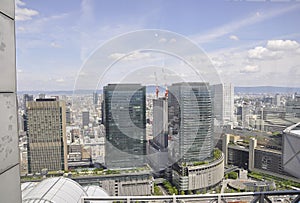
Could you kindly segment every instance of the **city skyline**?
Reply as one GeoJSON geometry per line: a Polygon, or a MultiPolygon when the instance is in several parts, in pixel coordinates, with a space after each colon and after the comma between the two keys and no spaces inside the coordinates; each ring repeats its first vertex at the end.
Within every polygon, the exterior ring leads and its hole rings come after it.
{"type": "Polygon", "coordinates": [[[149,201],[156,200],[195,202],[209,201],[282,202],[300,200],[300,150],[300,88],[282,88],[273,86],[298,86],[300,44],[297,22],[299,16],[300,0],[279,0],[217,1],[202,3],[195,0],[159,0],[144,2],[133,0],[124,5],[122,0],[104,1],[91,0],[47,1],[43,3],[30,0],[0,0],[0,59],[3,71],[0,82],[1,123],[0,146],[2,164],[0,168],[0,200],[6,202],[63,201],[67,202],[114,201],[149,201]],[[17,85],[27,90],[26,95],[17,85]],[[244,88],[249,84],[255,88],[244,88]],[[73,91],[59,91],[73,88],[73,91]]]}
{"type": "Polygon", "coordinates": [[[160,29],[178,33],[194,41],[210,58],[223,82],[230,82],[237,86],[276,86],[299,87],[300,83],[296,80],[299,75],[299,55],[300,51],[299,44],[300,35],[298,24],[300,3],[291,1],[279,2],[244,1],[240,2],[227,1],[199,2],[195,1],[185,2],[181,1],[129,2],[120,9],[117,5],[123,5],[121,1],[101,2],[89,0],[67,2],[58,2],[54,1],[43,3],[26,0],[17,0],[16,5],[16,27],[18,90],[68,90],[73,89],[75,81],[80,69],[90,54],[105,42],[121,34],[142,29],[160,29]]]}

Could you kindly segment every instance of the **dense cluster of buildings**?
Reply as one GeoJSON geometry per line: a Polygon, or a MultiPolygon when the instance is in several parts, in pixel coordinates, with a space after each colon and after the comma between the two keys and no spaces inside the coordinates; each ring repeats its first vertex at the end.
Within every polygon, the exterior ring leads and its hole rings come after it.
{"type": "MultiPolygon", "coordinates": [[[[21,153],[24,160],[24,175],[40,174],[45,172],[74,170],[85,167],[98,167],[108,170],[118,170],[124,175],[124,171],[149,165],[152,168],[142,175],[135,175],[135,178],[129,180],[125,179],[126,185],[143,184],[149,188],[141,191],[138,195],[149,195],[153,188],[153,177],[162,177],[169,180],[181,191],[195,191],[210,188],[220,183],[223,177],[224,171],[223,154],[214,154],[214,122],[213,107],[217,102],[213,102],[212,87],[207,83],[176,83],[168,87],[163,97],[154,96],[149,107],[146,101],[146,87],[139,84],[110,84],[104,87],[101,97],[95,92],[90,100],[91,104],[77,107],[69,102],[67,97],[63,96],[55,97],[47,97],[40,95],[35,99],[30,95],[24,95],[21,101],[23,108],[20,109],[24,131],[21,146],[21,153]],[[152,112],[152,117],[147,120],[146,116],[147,110],[152,112]],[[152,131],[146,129],[152,127],[152,131]]],[[[118,174],[118,178],[114,178],[116,174],[109,176],[98,176],[97,183],[103,183],[105,189],[114,188],[109,184],[114,184],[115,179],[121,179],[122,175],[118,174]]],[[[220,122],[230,122],[231,115],[222,117],[225,107],[220,112],[220,122]]],[[[219,90],[216,85],[218,100],[223,103],[219,90]]],[[[107,190],[112,195],[127,194],[107,190]]],[[[117,191],[123,191],[124,184],[118,183],[121,187],[117,191]]],[[[83,105],[89,102],[81,101],[83,105]]],[[[84,180],[78,179],[84,184],[84,180]]]]}
{"type": "Polygon", "coordinates": [[[257,171],[292,179],[299,177],[294,166],[298,164],[297,147],[297,126],[285,130],[282,136],[278,130],[284,129],[297,121],[296,113],[287,119],[290,114],[283,110],[282,97],[275,95],[277,99],[276,105],[264,97],[258,106],[257,98],[248,99],[246,104],[242,97],[234,97],[233,86],[229,84],[210,85],[206,83],[174,83],[166,88],[164,94],[147,93],[147,87],[139,84],[110,84],[104,87],[102,94],[95,93],[91,96],[87,97],[76,96],[79,102],[70,103],[70,96],[48,97],[41,95],[35,98],[31,95],[24,95],[20,101],[23,127],[24,132],[21,157],[25,160],[23,174],[39,174],[52,171],[74,171],[84,168],[101,168],[118,172],[109,174],[105,173],[90,177],[73,177],[73,179],[82,185],[97,185],[106,190],[109,195],[152,195],[154,178],[163,178],[171,182],[178,190],[186,193],[191,191],[197,193],[218,186],[223,179],[225,169],[233,165],[251,171],[257,171]],[[261,131],[261,125],[255,126],[251,120],[256,112],[260,114],[265,126],[272,118],[283,119],[283,123],[279,124],[271,132],[280,134],[275,138],[268,132],[261,131]],[[216,129],[220,129],[224,132],[219,139],[216,129]],[[136,174],[133,169],[138,169],[136,174]]]}
{"type": "MultiPolygon", "coordinates": [[[[258,106],[250,106],[254,99],[248,99],[248,103],[240,107],[241,100],[240,96],[234,99],[233,86],[229,84],[212,85],[196,82],[198,83],[174,83],[167,88],[161,97],[158,92],[147,94],[147,87],[139,84],[110,84],[104,87],[102,94],[93,93],[92,97],[83,97],[77,96],[79,101],[77,106],[70,102],[70,96],[48,97],[41,95],[34,99],[32,95],[24,95],[21,101],[21,108],[23,128],[24,132],[21,157],[25,160],[23,174],[39,174],[51,171],[70,171],[85,168],[100,168],[117,171],[117,173],[97,175],[91,178],[79,177],[73,179],[83,185],[94,184],[99,185],[111,195],[150,195],[153,190],[153,178],[159,177],[167,179],[180,191],[200,192],[216,186],[222,181],[225,167],[233,165],[252,171],[254,170],[291,178],[297,177],[294,167],[298,159],[297,155],[297,148],[289,146],[297,142],[296,130],[286,130],[282,140],[275,144],[271,141],[261,142],[261,137],[256,135],[249,115],[253,116],[258,106]],[[149,168],[141,173],[130,173],[131,169],[145,168],[149,168]],[[219,141],[215,128],[223,129],[223,134],[219,141]],[[249,133],[245,136],[236,136],[246,131],[249,133]],[[247,136],[250,132],[255,136],[247,136]],[[215,145],[222,151],[216,150],[215,145]]],[[[270,115],[278,115],[282,120],[290,113],[278,111],[277,106],[264,99],[258,112],[266,123],[270,115]]],[[[297,120],[296,113],[293,121],[285,119],[286,125],[280,124],[285,127],[297,120]]],[[[282,105],[280,97],[276,95],[278,105],[282,105]]]]}
{"type": "MultiPolygon", "coordinates": [[[[72,97],[62,96],[47,97],[44,93],[37,97],[26,93],[17,102],[16,85],[14,26],[14,1],[0,1],[0,21],[2,46],[0,52],[0,56],[3,67],[0,77],[0,152],[0,183],[12,182],[18,184],[0,184],[1,201],[8,202],[28,202],[42,201],[53,202],[79,202],[83,196],[97,196],[152,195],[154,190],[154,177],[161,177],[167,179],[182,193],[205,191],[220,184],[224,175],[224,168],[233,165],[252,171],[257,171],[294,180],[299,183],[300,153],[299,149],[300,139],[300,96],[296,94],[292,95],[281,95],[248,97],[238,96],[234,99],[234,89],[232,84],[212,84],[201,82],[175,83],[166,88],[164,96],[160,97],[157,90],[155,95],[147,95],[147,87],[140,84],[109,84],[103,88],[102,95],[95,91],[91,97],[77,95],[72,97]],[[266,142],[267,138],[259,136],[244,138],[224,133],[221,142],[216,143],[215,128],[236,132],[234,129],[273,133],[273,136],[282,135],[279,143],[266,142]],[[30,182],[32,176],[40,176],[39,182],[30,182]],[[20,189],[20,166],[24,184],[20,189]],[[57,176],[63,174],[70,178],[60,177],[45,178],[50,175],[57,176]],[[19,136],[20,160],[18,154],[18,138],[19,136]],[[222,151],[214,147],[217,143],[222,151]]],[[[248,187],[252,188],[257,187],[249,181],[248,187]]],[[[267,188],[275,188],[272,183],[267,188]]]]}

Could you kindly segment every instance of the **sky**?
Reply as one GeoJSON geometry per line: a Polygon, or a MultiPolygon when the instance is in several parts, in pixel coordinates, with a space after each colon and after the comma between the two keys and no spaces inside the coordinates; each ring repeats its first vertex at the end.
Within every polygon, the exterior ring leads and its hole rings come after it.
{"type": "MultiPolygon", "coordinates": [[[[300,87],[300,0],[271,0],[267,1],[257,0],[246,1],[214,0],[114,0],[46,0],[42,1],[34,0],[16,0],[16,38],[17,78],[19,91],[40,90],[72,90],[76,88],[90,88],[90,86],[75,87],[79,77],[84,75],[84,68],[95,52],[102,53],[104,44],[123,34],[145,29],[165,30],[185,37],[198,46],[212,63],[221,82],[232,83],[236,86],[269,86],[300,87]]],[[[114,68],[114,73],[107,74],[107,82],[118,80],[116,73],[122,71],[122,66],[117,64],[114,68]]],[[[161,54],[154,53],[152,59],[158,60],[162,58],[161,54]]],[[[179,72],[174,71],[179,75],[186,70],[178,65],[179,72]]],[[[131,43],[115,45],[115,50],[131,43]]],[[[114,56],[123,56],[128,53],[115,52],[114,56]]],[[[148,71],[158,63],[148,63],[148,71]]],[[[176,59],[171,62],[170,66],[181,63],[176,59]]],[[[107,69],[103,68],[93,70],[100,72],[107,69]]],[[[169,42],[174,41],[176,46],[176,40],[172,38],[169,42]]],[[[184,48],[177,45],[177,49],[184,48]]],[[[97,64],[98,68],[104,64],[97,64]]],[[[143,53],[141,56],[150,56],[143,53]]],[[[132,60],[132,55],[127,61],[132,60]]],[[[152,77],[154,84],[156,79],[152,77]]]]}

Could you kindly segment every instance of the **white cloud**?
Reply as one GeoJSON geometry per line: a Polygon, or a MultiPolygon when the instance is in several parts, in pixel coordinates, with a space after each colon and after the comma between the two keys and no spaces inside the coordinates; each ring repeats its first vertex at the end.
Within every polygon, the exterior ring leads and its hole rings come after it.
{"type": "Polygon", "coordinates": [[[51,42],[50,45],[51,47],[56,48],[60,48],[63,47],[59,44],[55,42],[51,42]]]}
{"type": "Polygon", "coordinates": [[[296,49],[285,49],[272,50],[267,47],[268,41],[262,43],[260,42],[249,47],[243,47],[239,49],[234,49],[230,48],[209,54],[223,82],[229,82],[233,83],[237,86],[265,85],[276,86],[300,86],[299,76],[300,52],[300,47],[296,49]]]}
{"type": "Polygon", "coordinates": [[[167,41],[166,38],[160,38],[159,42],[161,43],[165,43],[167,41]]]}
{"type": "Polygon", "coordinates": [[[296,54],[299,52],[299,48],[300,46],[298,42],[291,40],[268,40],[265,46],[258,46],[252,49],[248,50],[248,57],[250,60],[253,59],[267,60],[274,59],[278,59],[289,56],[292,54],[296,54]]]}
{"type": "Polygon", "coordinates": [[[255,73],[260,72],[260,70],[257,65],[249,65],[245,66],[242,70],[241,68],[240,73],[255,73]]]}
{"type": "Polygon", "coordinates": [[[148,58],[150,57],[150,53],[144,53],[136,51],[135,52],[129,53],[128,54],[122,53],[114,53],[109,56],[110,59],[112,59],[116,60],[121,58],[124,57],[122,60],[132,61],[141,59],[148,58]]]}
{"type": "Polygon", "coordinates": [[[66,81],[62,78],[58,78],[60,79],[56,79],[56,83],[57,82],[61,83],[64,82],[66,81]]]}
{"type": "Polygon", "coordinates": [[[171,38],[169,42],[171,43],[175,43],[176,41],[175,37],[174,39],[173,37],[172,40],[171,38]]]}
{"type": "Polygon", "coordinates": [[[238,41],[240,39],[235,35],[231,35],[229,38],[232,40],[238,41]]]}
{"type": "Polygon", "coordinates": [[[22,21],[31,20],[33,16],[35,16],[39,14],[39,12],[35,10],[27,8],[20,8],[26,5],[25,3],[20,0],[17,0],[16,2],[15,15],[15,19],[18,21],[22,21]]]}
{"type": "Polygon", "coordinates": [[[264,47],[260,46],[253,48],[248,51],[248,58],[253,59],[277,59],[282,57],[282,52],[274,51],[272,51],[264,47]]]}
{"type": "Polygon", "coordinates": [[[127,54],[119,53],[114,53],[110,55],[109,58],[112,59],[116,60],[125,56],[127,54]]]}
{"type": "Polygon", "coordinates": [[[26,4],[20,0],[16,0],[15,4],[18,6],[25,6],[26,4]]]}
{"type": "Polygon", "coordinates": [[[209,32],[203,34],[199,34],[192,36],[190,36],[193,40],[199,43],[206,43],[223,36],[234,32],[238,30],[243,27],[247,26],[264,21],[265,20],[287,13],[300,8],[300,4],[284,7],[279,8],[281,9],[271,10],[267,12],[257,12],[247,17],[221,26],[214,29],[209,32]]]}
{"type": "Polygon", "coordinates": [[[266,47],[271,50],[293,50],[299,48],[299,43],[295,41],[289,40],[269,40],[266,47]]]}

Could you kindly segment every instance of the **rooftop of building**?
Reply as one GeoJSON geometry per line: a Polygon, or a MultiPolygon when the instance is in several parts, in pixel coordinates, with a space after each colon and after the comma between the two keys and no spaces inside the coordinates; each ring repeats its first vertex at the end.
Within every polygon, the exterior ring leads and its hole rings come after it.
{"type": "Polygon", "coordinates": [[[117,84],[109,84],[105,86],[104,87],[105,90],[110,90],[119,91],[136,90],[138,90],[142,88],[145,88],[145,86],[140,85],[142,84],[132,83],[119,83],[117,84]]]}
{"type": "Polygon", "coordinates": [[[284,132],[286,134],[290,134],[300,137],[300,122],[298,123],[293,125],[285,129],[284,132]]]}
{"type": "MultiPolygon", "coordinates": [[[[90,177],[117,177],[117,176],[121,177],[125,176],[146,175],[151,175],[152,170],[149,166],[145,165],[147,166],[141,167],[118,169],[103,169],[93,168],[95,169],[87,168],[83,168],[79,170],[75,170],[75,169],[65,173],[64,171],[49,171],[46,176],[50,178],[51,177],[64,177],[62,176],[70,177],[73,179],[79,178],[90,177]]],[[[26,183],[24,182],[35,181],[41,181],[43,178],[41,174],[28,174],[24,176],[21,176],[21,182],[26,183]]]]}
{"type": "Polygon", "coordinates": [[[39,202],[51,202],[55,203],[64,202],[68,203],[68,202],[72,203],[81,202],[81,198],[84,196],[109,196],[102,188],[95,186],[90,186],[84,188],[76,182],[70,179],[62,177],[56,177],[54,178],[48,178],[38,183],[28,182],[21,185],[22,194],[22,198],[24,203],[39,202]]]}

